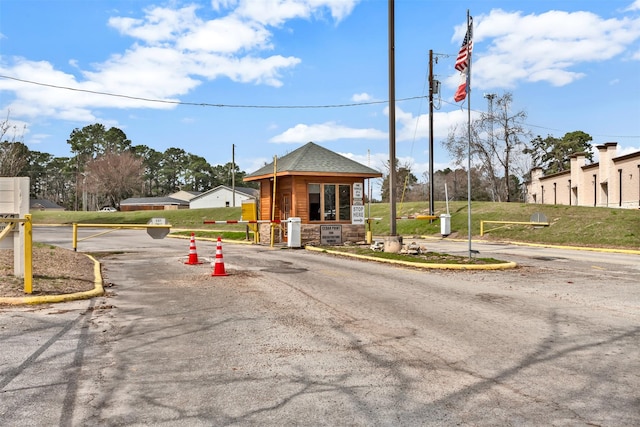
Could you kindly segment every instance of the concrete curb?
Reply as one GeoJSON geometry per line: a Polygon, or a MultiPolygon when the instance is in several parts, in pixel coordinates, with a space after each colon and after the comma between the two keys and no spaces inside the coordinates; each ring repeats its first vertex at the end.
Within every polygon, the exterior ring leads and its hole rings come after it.
{"type": "Polygon", "coordinates": [[[559,249],[577,250],[595,252],[614,253],[629,254],[636,255],[640,255],[640,250],[625,249],[609,248],[594,248],[588,247],[570,246],[566,246],[546,244],[527,243],[519,242],[506,242],[506,243],[515,245],[537,247],[543,247],[559,249]]]}
{"type": "MultiPolygon", "coordinates": [[[[614,253],[618,253],[636,255],[640,255],[640,250],[615,248],[584,247],[582,246],[569,246],[540,243],[534,243],[515,241],[505,241],[475,240],[472,239],[472,242],[481,243],[493,243],[508,244],[520,246],[524,246],[539,247],[559,249],[576,250],[595,252],[614,253]]],[[[421,236],[418,238],[425,240],[449,240],[454,241],[467,242],[467,239],[448,239],[430,236],[421,236]]],[[[411,239],[413,237],[407,237],[407,239],[411,239]]]]}
{"type": "Polygon", "coordinates": [[[94,289],[89,291],[80,292],[69,294],[37,296],[13,297],[0,297],[0,305],[29,305],[55,303],[86,299],[104,295],[103,281],[101,273],[100,262],[90,255],[84,254],[94,262],[94,289]]]}
{"type": "Polygon", "coordinates": [[[311,246],[305,246],[306,250],[321,252],[337,255],[361,259],[379,262],[408,266],[417,268],[432,269],[468,270],[499,270],[516,268],[517,264],[513,262],[509,262],[497,264],[473,265],[424,263],[396,260],[389,260],[370,256],[353,254],[337,251],[328,250],[311,246]]]}

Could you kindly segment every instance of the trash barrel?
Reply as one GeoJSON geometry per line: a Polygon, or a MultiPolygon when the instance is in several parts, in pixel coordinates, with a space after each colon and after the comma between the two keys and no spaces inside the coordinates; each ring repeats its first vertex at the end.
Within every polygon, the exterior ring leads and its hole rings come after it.
{"type": "Polygon", "coordinates": [[[288,219],[287,236],[287,246],[291,248],[301,248],[301,218],[296,217],[292,217],[288,219]]]}
{"type": "Polygon", "coordinates": [[[451,230],[451,226],[450,222],[451,216],[450,214],[442,214],[440,215],[441,227],[441,235],[443,236],[447,236],[450,234],[451,230]]]}

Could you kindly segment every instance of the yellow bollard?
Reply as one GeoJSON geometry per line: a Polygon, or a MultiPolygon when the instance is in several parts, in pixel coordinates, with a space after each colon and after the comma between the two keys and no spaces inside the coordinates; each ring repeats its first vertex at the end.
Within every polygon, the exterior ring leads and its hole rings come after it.
{"type": "Polygon", "coordinates": [[[32,294],[32,288],[33,274],[32,263],[33,259],[32,255],[33,251],[32,240],[32,215],[26,213],[25,217],[24,230],[24,264],[24,292],[28,294],[32,294]]]}
{"type": "Polygon", "coordinates": [[[78,240],[77,242],[78,225],[77,223],[73,223],[72,234],[72,246],[74,251],[77,251],[77,246],[78,240]]]}

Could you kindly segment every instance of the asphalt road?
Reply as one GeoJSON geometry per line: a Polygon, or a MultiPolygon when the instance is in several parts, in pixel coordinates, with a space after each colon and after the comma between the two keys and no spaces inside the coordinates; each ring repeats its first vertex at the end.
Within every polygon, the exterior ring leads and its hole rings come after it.
{"type": "MultiPolygon", "coordinates": [[[[80,242],[78,250],[116,253],[102,260],[109,296],[49,306],[0,309],[0,425],[24,426],[163,425],[197,426],[224,425],[354,425],[358,426],[419,425],[640,425],[640,255],[497,246],[477,247],[483,255],[519,262],[519,268],[502,271],[428,271],[341,258],[307,251],[224,243],[223,258],[228,277],[211,277],[216,242],[196,241],[201,265],[186,265],[189,240],[151,240],[144,232],[127,230],[80,242]]],[[[71,238],[63,230],[35,229],[33,238],[71,248],[71,238]]],[[[452,242],[425,241],[432,249],[452,242]]],[[[465,252],[466,241],[449,250],[465,252]]]]}

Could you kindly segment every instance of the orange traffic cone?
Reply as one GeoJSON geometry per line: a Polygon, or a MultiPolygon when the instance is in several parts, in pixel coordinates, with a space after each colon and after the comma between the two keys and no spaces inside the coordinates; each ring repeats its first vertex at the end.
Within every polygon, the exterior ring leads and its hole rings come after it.
{"type": "Polygon", "coordinates": [[[217,243],[216,254],[215,258],[214,269],[211,276],[226,276],[228,275],[225,271],[222,252],[221,237],[218,237],[217,243]]]}
{"type": "Polygon", "coordinates": [[[198,260],[197,251],[196,253],[195,236],[193,232],[192,231],[190,243],[189,256],[188,261],[184,263],[190,265],[202,264],[202,262],[198,260]]]}

